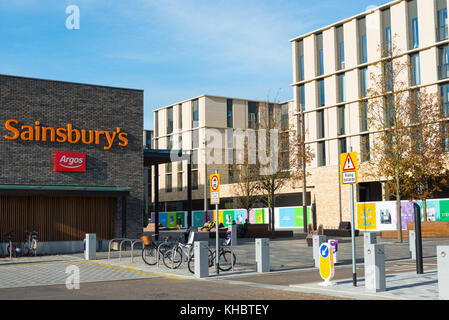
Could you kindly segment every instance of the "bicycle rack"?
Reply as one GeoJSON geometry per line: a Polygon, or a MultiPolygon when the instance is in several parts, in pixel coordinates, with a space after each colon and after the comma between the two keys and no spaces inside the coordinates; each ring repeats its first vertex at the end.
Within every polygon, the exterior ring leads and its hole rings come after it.
{"type": "Polygon", "coordinates": [[[111,245],[112,243],[116,241],[121,241],[120,244],[120,258],[121,256],[121,245],[122,241],[128,240],[130,239],[124,238],[115,238],[111,240],[109,240],[108,247],[108,263],[110,259],[111,245]]]}
{"type": "Polygon", "coordinates": [[[133,254],[134,246],[135,244],[140,242],[141,244],[142,242],[142,247],[143,249],[143,244],[142,240],[138,239],[130,239],[132,240],[131,247],[131,263],[133,263],[133,254]]]}

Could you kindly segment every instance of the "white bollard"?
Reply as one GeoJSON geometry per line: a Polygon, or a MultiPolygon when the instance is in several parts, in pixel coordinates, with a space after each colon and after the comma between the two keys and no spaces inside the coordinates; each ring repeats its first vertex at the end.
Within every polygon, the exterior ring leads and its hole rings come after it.
{"type": "Polygon", "coordinates": [[[385,264],[384,245],[376,244],[371,244],[366,248],[365,261],[365,290],[373,292],[382,292],[386,290],[385,264]]]}
{"type": "Polygon", "coordinates": [[[324,235],[314,235],[313,238],[313,257],[316,269],[320,267],[319,249],[322,243],[324,243],[327,241],[327,237],[324,235]]]}
{"type": "Polygon", "coordinates": [[[438,280],[438,284],[439,300],[449,300],[449,246],[437,246],[437,250],[438,280]]]}
{"type": "MultiPolygon", "coordinates": [[[[377,244],[377,237],[376,233],[372,232],[365,232],[364,235],[364,259],[366,262],[368,258],[367,255],[367,249],[368,249],[370,245],[377,244]]],[[[366,268],[367,264],[365,262],[364,266],[365,270],[364,269],[366,275],[367,272],[367,270],[366,268]]]]}
{"type": "Polygon", "coordinates": [[[208,242],[206,241],[196,241],[198,242],[194,242],[194,273],[195,277],[200,278],[208,277],[209,275],[209,267],[208,242]]]}
{"type": "Polygon", "coordinates": [[[410,255],[412,260],[416,260],[416,234],[414,230],[409,230],[409,247],[410,255]]]}
{"type": "Polygon", "coordinates": [[[257,272],[261,273],[264,272],[269,272],[270,270],[270,264],[269,243],[269,239],[267,238],[258,238],[260,239],[256,239],[256,256],[257,272]]]}
{"type": "Polygon", "coordinates": [[[96,234],[86,234],[86,237],[84,241],[84,256],[85,260],[95,260],[96,258],[96,234]]]}

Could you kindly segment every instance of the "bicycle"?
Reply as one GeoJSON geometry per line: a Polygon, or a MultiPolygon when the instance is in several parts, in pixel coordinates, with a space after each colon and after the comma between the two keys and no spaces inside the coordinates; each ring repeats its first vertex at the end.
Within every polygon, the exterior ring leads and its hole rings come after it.
{"type": "MultiPolygon", "coordinates": [[[[170,241],[170,237],[163,237],[164,241],[156,241],[152,240],[150,245],[143,246],[142,251],[142,258],[145,263],[149,265],[156,265],[160,259],[170,252],[172,248],[177,242],[173,241],[170,241]],[[157,255],[159,250],[159,256],[157,255]]],[[[154,237],[157,235],[155,234],[150,237],[154,237]]]]}
{"type": "Polygon", "coordinates": [[[172,251],[163,255],[163,262],[166,267],[172,269],[176,269],[184,262],[188,262],[193,255],[193,246],[195,233],[192,230],[189,234],[187,243],[185,245],[180,241],[177,242],[174,247],[169,251],[172,251]]]}
{"type": "MultiPolygon", "coordinates": [[[[235,254],[231,250],[227,248],[231,241],[231,235],[230,230],[227,234],[226,238],[223,243],[219,250],[219,260],[218,269],[222,271],[228,271],[235,266],[236,260],[235,254]]],[[[208,259],[209,263],[209,267],[212,267],[215,263],[216,257],[215,250],[213,251],[209,249],[208,259]]],[[[191,273],[194,273],[194,266],[195,260],[193,252],[188,261],[188,268],[191,273]]]]}

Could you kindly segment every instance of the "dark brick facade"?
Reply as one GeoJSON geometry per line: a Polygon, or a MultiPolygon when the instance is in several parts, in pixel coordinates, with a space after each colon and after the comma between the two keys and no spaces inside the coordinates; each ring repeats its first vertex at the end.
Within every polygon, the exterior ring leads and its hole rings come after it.
{"type": "MultiPolygon", "coordinates": [[[[127,203],[126,229],[128,237],[138,237],[142,230],[144,193],[143,188],[143,145],[142,141],[143,123],[143,91],[27,78],[0,75],[0,185],[18,184],[23,185],[42,185],[132,187],[127,203]],[[5,122],[11,118],[19,121],[18,127],[25,125],[35,126],[35,121],[39,121],[42,127],[66,128],[67,124],[72,124],[75,129],[115,131],[117,127],[128,134],[129,143],[127,147],[120,147],[117,140],[110,150],[103,150],[107,139],[102,135],[99,145],[86,145],[80,142],[76,144],[53,142],[10,140],[5,139],[4,135],[12,135],[5,127],[5,122]],[[83,173],[54,172],[54,153],[59,152],[82,152],[87,154],[87,171],[83,173]]],[[[121,204],[118,200],[116,234],[121,237],[121,204]]]]}

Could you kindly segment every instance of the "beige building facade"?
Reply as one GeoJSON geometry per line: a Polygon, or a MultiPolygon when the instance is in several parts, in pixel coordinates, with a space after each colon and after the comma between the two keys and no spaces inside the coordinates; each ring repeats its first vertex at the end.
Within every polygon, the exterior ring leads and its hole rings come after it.
{"type": "MultiPolygon", "coordinates": [[[[444,99],[444,107],[449,105],[449,46],[447,14],[448,0],[396,0],[292,39],[293,100],[280,103],[247,100],[205,95],[154,110],[154,130],[153,146],[157,149],[175,149],[192,150],[196,163],[193,167],[193,189],[194,210],[204,209],[205,184],[209,175],[218,170],[221,175],[221,195],[230,202],[235,195],[228,161],[235,158],[235,140],[226,130],[248,130],[268,117],[270,106],[296,131],[298,118],[303,109],[305,117],[306,141],[315,155],[307,170],[307,205],[316,204],[316,224],[328,227],[337,227],[340,221],[350,221],[350,186],[341,186],[339,172],[339,153],[353,151],[359,154],[359,183],[354,191],[355,201],[380,201],[386,199],[382,182],[374,180],[364,173],[365,161],[369,160],[370,148],[375,142],[366,121],[361,104],[367,97],[367,90],[370,86],[369,75],[375,71],[375,65],[381,58],[381,51],[395,42],[402,54],[392,58],[410,62],[408,80],[411,89],[425,88],[427,92],[437,92],[444,99]],[[213,153],[221,153],[222,160],[220,164],[206,164],[213,155],[209,146],[205,147],[204,142],[211,130],[217,132],[219,143],[213,153]]],[[[186,200],[187,166],[185,162],[181,164],[161,165],[159,169],[160,199],[166,205],[161,210],[183,210],[182,201],[186,200]]],[[[280,206],[302,206],[302,181],[291,181],[280,193],[280,206]]]]}
{"type": "Polygon", "coordinates": [[[305,111],[306,142],[317,156],[308,168],[311,175],[308,182],[314,187],[313,194],[317,207],[317,219],[319,224],[337,226],[340,220],[350,221],[350,186],[339,186],[339,154],[350,150],[358,152],[360,169],[359,184],[354,193],[356,201],[380,201],[386,199],[381,182],[372,180],[364,171],[365,161],[369,160],[369,148],[374,144],[373,133],[369,129],[361,104],[367,97],[367,90],[370,86],[370,74],[375,72],[375,64],[380,61],[382,50],[391,48],[393,41],[401,53],[391,58],[409,62],[411,66],[407,80],[411,89],[424,89],[430,93],[438,93],[447,103],[448,73],[448,37],[447,14],[448,0],[397,0],[292,39],[293,73],[293,89],[296,112],[305,111]]]}

